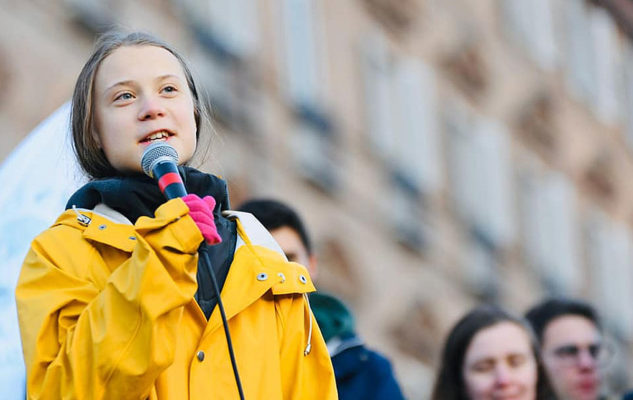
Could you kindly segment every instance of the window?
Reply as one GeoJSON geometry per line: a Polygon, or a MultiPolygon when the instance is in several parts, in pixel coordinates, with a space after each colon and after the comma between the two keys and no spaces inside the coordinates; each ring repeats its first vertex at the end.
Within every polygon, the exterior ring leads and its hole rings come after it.
{"type": "Polygon", "coordinates": [[[590,21],[588,15],[586,2],[582,1],[566,1],[563,15],[565,18],[565,30],[567,82],[573,94],[581,99],[589,99],[596,96],[597,90],[594,79],[595,74],[594,70],[592,38],[591,34],[590,21]]]}
{"type": "Polygon", "coordinates": [[[554,293],[564,293],[571,294],[576,293],[580,286],[580,276],[576,233],[578,228],[575,219],[575,193],[573,184],[563,175],[557,172],[549,172],[540,177],[532,174],[523,180],[521,200],[523,220],[525,253],[528,262],[543,279],[549,290],[554,293]]]}
{"type": "MultiPolygon", "coordinates": [[[[629,146],[633,147],[633,68],[624,68],[624,99],[625,99],[624,106],[624,113],[627,117],[626,124],[626,138],[629,146]]],[[[633,44],[627,42],[623,57],[624,57],[623,65],[629,66],[633,64],[633,44]]]]}
{"type": "Polygon", "coordinates": [[[397,57],[390,53],[384,36],[375,33],[365,44],[363,59],[367,128],[373,151],[392,169],[418,191],[425,193],[434,192],[440,186],[439,131],[437,118],[436,79],[433,69],[421,61],[411,57],[403,56],[397,57]]]}
{"type": "Polygon", "coordinates": [[[205,36],[206,47],[219,58],[232,58],[243,59],[253,55],[258,45],[258,40],[260,36],[259,27],[259,14],[258,3],[253,3],[247,0],[182,0],[173,2],[175,7],[184,8],[186,13],[186,18],[195,29],[197,34],[205,36]]]}
{"type": "Polygon", "coordinates": [[[449,148],[452,197],[458,215],[478,234],[497,247],[506,245],[513,240],[514,232],[511,185],[511,166],[509,160],[509,140],[505,131],[498,123],[471,115],[462,107],[454,107],[449,113],[448,118],[449,148]]]}
{"type": "Polygon", "coordinates": [[[613,221],[601,212],[595,212],[589,223],[588,242],[588,253],[594,292],[594,298],[599,306],[607,322],[615,328],[617,332],[626,338],[630,338],[633,334],[633,316],[630,312],[630,305],[633,300],[633,252],[630,229],[622,224],[613,221]]]}
{"type": "Polygon", "coordinates": [[[314,0],[283,0],[283,33],[285,61],[286,68],[285,73],[280,74],[284,79],[284,86],[291,100],[298,104],[320,107],[322,105],[325,82],[320,65],[323,55],[320,48],[316,29],[318,20],[314,0]]]}
{"type": "Polygon", "coordinates": [[[619,107],[622,101],[621,84],[622,77],[621,73],[620,56],[621,52],[617,27],[610,15],[605,9],[597,7],[591,7],[590,19],[593,38],[593,43],[595,54],[593,59],[596,64],[597,96],[594,101],[594,105],[598,115],[604,122],[612,124],[617,123],[620,117],[620,111],[619,107]]]}
{"type": "Polygon", "coordinates": [[[103,33],[112,27],[116,23],[112,8],[113,6],[112,1],[82,0],[65,0],[65,4],[70,10],[70,14],[75,21],[83,28],[90,33],[95,34],[103,33]]]}
{"type": "Polygon", "coordinates": [[[554,18],[551,0],[532,0],[528,1],[520,0],[504,0],[502,4],[506,23],[506,27],[515,41],[527,50],[540,67],[547,69],[551,69],[556,66],[558,55],[558,49],[556,44],[554,18]]]}
{"type": "Polygon", "coordinates": [[[317,2],[310,0],[283,0],[282,4],[284,59],[285,70],[279,75],[283,78],[284,89],[297,119],[297,125],[292,145],[299,170],[308,180],[327,192],[334,190],[337,185],[337,161],[334,153],[336,140],[336,135],[330,115],[325,106],[325,94],[326,80],[321,65],[324,54],[321,47],[317,2]]]}
{"type": "Polygon", "coordinates": [[[471,290],[485,302],[495,302],[499,294],[499,279],[497,261],[494,250],[480,237],[475,235],[468,243],[465,248],[464,261],[464,277],[471,290]]]}
{"type": "Polygon", "coordinates": [[[396,238],[398,242],[408,249],[417,252],[423,251],[428,244],[430,237],[427,218],[420,193],[416,188],[410,185],[408,180],[396,172],[392,175],[391,186],[391,192],[389,196],[390,204],[388,211],[391,215],[390,222],[396,238]]]}
{"type": "Polygon", "coordinates": [[[570,89],[574,95],[591,106],[598,117],[605,123],[614,124],[618,122],[621,117],[620,103],[622,102],[621,50],[617,26],[607,11],[600,7],[591,6],[581,1],[567,1],[565,6],[566,58],[567,80],[570,89]]]}
{"type": "Polygon", "coordinates": [[[185,0],[186,10],[191,17],[189,20],[195,37],[204,51],[196,54],[192,57],[201,81],[209,94],[214,115],[220,123],[238,132],[254,132],[256,124],[252,121],[258,118],[255,105],[259,96],[256,87],[255,76],[248,60],[254,53],[258,44],[259,30],[257,6],[245,0],[185,0]]]}
{"type": "Polygon", "coordinates": [[[476,204],[476,216],[477,225],[483,227],[485,231],[489,233],[491,241],[502,246],[513,240],[513,232],[511,186],[511,166],[509,160],[509,154],[510,148],[507,133],[498,123],[488,120],[481,122],[477,130],[481,133],[475,141],[474,149],[476,162],[473,167],[478,170],[478,177],[477,182],[480,184],[476,204]]]}
{"type": "Polygon", "coordinates": [[[232,88],[232,77],[230,69],[226,68],[221,62],[205,53],[192,56],[199,73],[201,82],[205,87],[211,99],[211,104],[214,114],[221,118],[226,115],[230,114],[231,110],[234,106],[235,101],[232,88]]]}
{"type": "Polygon", "coordinates": [[[394,71],[392,56],[389,51],[386,39],[382,34],[372,33],[364,44],[363,51],[363,60],[364,98],[366,103],[367,129],[372,147],[376,153],[386,161],[393,158],[395,142],[394,134],[395,130],[394,113],[392,109],[396,107],[392,104],[392,78],[394,71]]]}
{"type": "Polygon", "coordinates": [[[248,0],[212,0],[208,1],[209,9],[210,30],[225,43],[229,51],[236,55],[244,57],[253,54],[258,44],[259,33],[258,8],[259,3],[248,0]]]}
{"type": "Polygon", "coordinates": [[[473,167],[475,162],[473,139],[470,127],[473,123],[471,114],[463,106],[455,104],[452,108],[447,109],[447,129],[449,144],[449,162],[450,166],[449,170],[452,200],[458,215],[467,222],[474,222],[475,218],[475,203],[478,189],[476,171],[473,167]]]}
{"type": "Polygon", "coordinates": [[[214,119],[237,132],[245,132],[252,133],[256,128],[255,119],[260,118],[255,105],[259,97],[259,94],[250,80],[250,76],[246,72],[239,68],[240,64],[226,63],[226,59],[215,57],[215,53],[206,51],[191,55],[196,66],[199,78],[209,96],[214,119]]]}
{"type": "Polygon", "coordinates": [[[372,151],[380,158],[391,177],[392,200],[394,204],[393,213],[393,228],[398,241],[406,247],[415,251],[422,250],[428,239],[425,217],[424,196],[437,191],[441,183],[438,114],[436,94],[436,79],[433,69],[420,60],[403,55],[397,56],[390,51],[385,36],[375,31],[364,43],[362,59],[367,130],[372,151]]]}
{"type": "Polygon", "coordinates": [[[394,158],[393,163],[398,171],[416,187],[421,188],[423,192],[433,192],[440,186],[439,129],[436,117],[438,112],[436,102],[435,76],[432,69],[418,60],[407,58],[399,61],[395,72],[394,93],[392,104],[397,104],[394,109],[396,133],[397,140],[394,149],[394,158]]]}
{"type": "Polygon", "coordinates": [[[326,192],[332,192],[337,188],[338,182],[338,178],[337,169],[338,161],[335,156],[335,141],[333,135],[334,132],[329,128],[320,127],[312,123],[302,120],[296,126],[292,142],[292,148],[295,161],[299,168],[299,171],[307,180],[326,192]]]}

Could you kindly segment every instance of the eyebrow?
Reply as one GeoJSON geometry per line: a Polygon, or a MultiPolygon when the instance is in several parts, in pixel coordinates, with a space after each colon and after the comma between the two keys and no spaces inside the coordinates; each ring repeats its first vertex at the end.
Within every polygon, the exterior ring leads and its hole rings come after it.
{"type": "MultiPolygon", "coordinates": [[[[132,84],[136,81],[132,80],[124,80],[115,83],[105,89],[104,93],[108,92],[112,89],[119,86],[127,86],[132,84]]],[[[165,74],[155,78],[155,81],[160,81],[164,80],[168,78],[175,78],[179,80],[180,82],[181,78],[174,74],[165,74]]]]}

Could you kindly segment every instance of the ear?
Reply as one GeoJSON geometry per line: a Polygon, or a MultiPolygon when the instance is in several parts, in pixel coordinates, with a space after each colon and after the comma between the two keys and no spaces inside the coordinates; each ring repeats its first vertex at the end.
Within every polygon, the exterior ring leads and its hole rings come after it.
{"type": "Polygon", "coordinates": [[[317,260],[316,256],[313,253],[309,258],[308,265],[306,266],[309,272],[310,276],[313,281],[315,281],[318,275],[317,260]]]}
{"type": "Polygon", "coordinates": [[[90,119],[88,124],[89,126],[91,138],[93,139],[98,149],[102,149],[102,144],[99,133],[98,132],[96,128],[99,124],[99,117],[95,111],[90,119]]]}
{"type": "Polygon", "coordinates": [[[102,144],[98,133],[94,128],[92,129],[90,135],[91,133],[92,138],[96,144],[99,149],[102,149],[102,144]]]}

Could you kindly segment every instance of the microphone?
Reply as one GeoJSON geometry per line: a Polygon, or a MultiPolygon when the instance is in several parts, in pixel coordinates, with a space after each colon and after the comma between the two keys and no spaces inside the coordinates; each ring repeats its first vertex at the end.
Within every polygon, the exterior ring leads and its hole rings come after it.
{"type": "Polygon", "coordinates": [[[172,146],[165,142],[160,141],[152,143],[144,150],[141,160],[141,165],[144,173],[158,181],[159,188],[163,194],[168,200],[179,197],[185,197],[187,193],[181,177],[178,171],[178,153],[172,146]]]}
{"type": "MultiPolygon", "coordinates": [[[[141,160],[141,165],[145,174],[157,180],[160,189],[167,199],[172,199],[178,197],[185,197],[187,193],[177,168],[178,158],[178,153],[172,146],[165,142],[160,141],[151,143],[143,152],[141,160]]],[[[223,324],[230,358],[237,387],[241,400],[244,400],[244,395],[235,357],[232,343],[227,320],[216,276],[209,257],[208,250],[208,246],[203,242],[199,250],[200,255],[203,261],[202,265],[206,268],[211,277],[212,287],[215,293],[223,324]]]]}

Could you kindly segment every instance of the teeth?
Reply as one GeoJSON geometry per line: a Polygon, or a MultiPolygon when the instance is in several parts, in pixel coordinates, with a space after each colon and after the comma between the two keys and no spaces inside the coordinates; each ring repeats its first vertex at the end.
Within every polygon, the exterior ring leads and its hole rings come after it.
{"type": "Polygon", "coordinates": [[[169,135],[168,133],[164,131],[160,131],[152,134],[147,137],[147,140],[156,140],[168,137],[169,135]]]}

